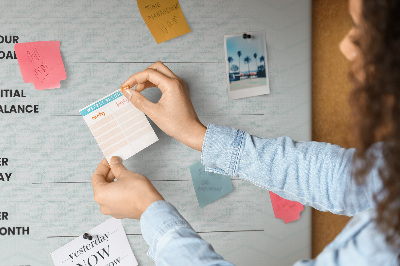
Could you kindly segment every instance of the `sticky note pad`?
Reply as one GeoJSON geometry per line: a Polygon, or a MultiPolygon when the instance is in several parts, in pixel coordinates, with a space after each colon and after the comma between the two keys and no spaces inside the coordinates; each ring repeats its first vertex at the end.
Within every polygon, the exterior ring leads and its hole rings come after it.
{"type": "Polygon", "coordinates": [[[41,42],[18,43],[14,46],[23,79],[25,83],[33,83],[36,90],[60,88],[60,81],[67,78],[63,62],[60,51],[60,41],[39,41],[41,42]]]}
{"type": "Polygon", "coordinates": [[[185,34],[191,31],[187,23],[180,6],[178,0],[165,0],[161,1],[157,0],[137,0],[139,10],[146,24],[154,38],[157,44],[185,34]]]}
{"type": "Polygon", "coordinates": [[[82,109],[80,112],[107,160],[109,161],[112,156],[117,156],[124,160],[132,156],[145,148],[159,140],[155,133],[145,115],[139,110],[118,90],[111,94],[82,109]]]}
{"type": "Polygon", "coordinates": [[[190,166],[190,170],[196,194],[200,207],[203,207],[227,194],[232,192],[233,188],[230,176],[222,175],[205,171],[205,167],[198,161],[190,166]]]}
{"type": "Polygon", "coordinates": [[[93,239],[87,239],[83,238],[83,231],[81,236],[68,243],[50,254],[55,266],[98,265],[125,265],[136,266],[138,263],[134,255],[121,222],[121,220],[111,218],[87,232],[91,237],[93,239]]]}
{"type": "Polygon", "coordinates": [[[300,213],[304,210],[304,206],[301,203],[293,201],[287,200],[274,193],[270,191],[269,193],[270,195],[271,201],[275,216],[277,219],[281,219],[286,223],[292,222],[297,220],[300,219],[300,213]]]}

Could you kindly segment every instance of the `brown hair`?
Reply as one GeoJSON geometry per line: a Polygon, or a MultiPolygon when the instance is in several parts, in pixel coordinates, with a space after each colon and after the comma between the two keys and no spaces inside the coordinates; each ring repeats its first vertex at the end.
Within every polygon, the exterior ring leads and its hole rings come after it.
{"type": "Polygon", "coordinates": [[[357,141],[357,150],[354,158],[359,164],[355,164],[353,174],[358,183],[362,183],[374,166],[377,158],[374,154],[366,151],[375,143],[379,141],[384,142],[381,155],[385,165],[379,169],[379,175],[384,187],[374,196],[377,214],[375,220],[381,232],[385,233],[387,244],[400,251],[400,0],[363,0],[362,15],[363,24],[360,36],[356,41],[362,55],[362,64],[351,71],[350,76],[354,88],[350,101],[356,121],[354,128],[357,141]],[[357,77],[357,70],[361,70],[363,77],[357,77]]]}

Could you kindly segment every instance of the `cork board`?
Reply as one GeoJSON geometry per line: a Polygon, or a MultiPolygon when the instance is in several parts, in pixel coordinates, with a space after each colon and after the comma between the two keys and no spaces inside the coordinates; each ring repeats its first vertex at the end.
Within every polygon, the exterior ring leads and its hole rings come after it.
{"type": "MultiPolygon", "coordinates": [[[[342,39],[347,33],[351,27],[351,21],[347,10],[348,1],[344,0],[335,1],[325,0],[314,0],[312,3],[313,7],[312,28],[312,104],[312,137],[314,141],[328,142],[348,148],[352,147],[354,143],[350,136],[349,122],[350,116],[350,107],[348,103],[348,99],[351,88],[347,75],[349,68],[349,64],[339,50],[339,44],[342,39]]],[[[327,244],[331,242],[347,223],[349,219],[348,217],[331,214],[313,210],[312,216],[312,256],[315,257],[320,253],[327,244]]]]}

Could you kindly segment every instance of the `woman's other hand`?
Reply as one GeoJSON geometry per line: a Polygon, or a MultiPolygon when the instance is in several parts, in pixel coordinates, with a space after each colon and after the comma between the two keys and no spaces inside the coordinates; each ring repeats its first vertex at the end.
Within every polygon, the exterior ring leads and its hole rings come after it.
{"type": "Polygon", "coordinates": [[[133,172],[126,169],[121,160],[117,157],[112,157],[109,165],[106,159],[102,160],[95,171],[92,177],[92,183],[94,191],[94,199],[100,206],[100,211],[105,215],[110,215],[116,218],[120,219],[124,218],[139,219],[145,210],[154,202],[160,200],[165,200],[162,196],[145,176],[133,172]],[[117,181],[113,181],[116,177],[117,181]]]}

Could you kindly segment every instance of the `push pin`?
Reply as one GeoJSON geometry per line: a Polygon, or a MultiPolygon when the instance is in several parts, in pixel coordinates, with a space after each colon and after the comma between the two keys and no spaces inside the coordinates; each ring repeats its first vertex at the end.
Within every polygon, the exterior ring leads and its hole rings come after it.
{"type": "Polygon", "coordinates": [[[94,238],[88,233],[84,233],[83,236],[84,239],[92,240],[94,238]]]}
{"type": "Polygon", "coordinates": [[[250,39],[251,37],[251,35],[249,34],[244,33],[243,36],[244,39],[250,39]]]}

